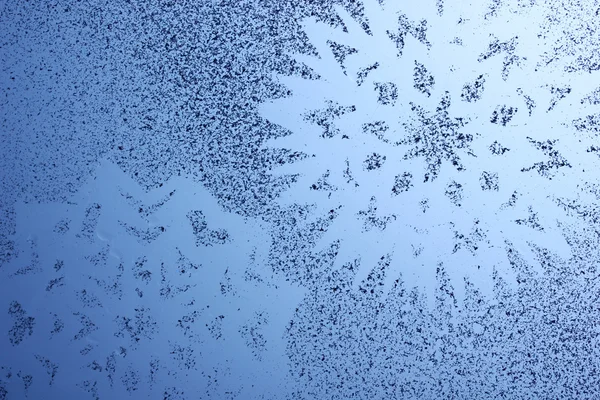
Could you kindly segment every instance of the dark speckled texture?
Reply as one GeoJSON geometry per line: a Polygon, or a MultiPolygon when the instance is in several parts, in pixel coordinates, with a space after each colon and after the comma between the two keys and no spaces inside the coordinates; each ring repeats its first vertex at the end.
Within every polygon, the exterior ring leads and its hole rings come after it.
{"type": "Polygon", "coordinates": [[[377,0],[127,1],[0,2],[0,329],[0,400],[29,398],[292,399],[488,399],[591,399],[600,397],[599,217],[600,54],[598,1],[498,0],[459,6],[446,0],[432,0],[418,6],[377,0]]]}

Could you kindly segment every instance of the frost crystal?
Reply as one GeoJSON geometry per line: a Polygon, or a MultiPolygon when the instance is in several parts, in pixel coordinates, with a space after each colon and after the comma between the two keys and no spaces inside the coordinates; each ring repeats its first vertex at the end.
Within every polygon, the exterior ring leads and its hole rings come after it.
{"type": "MultiPolygon", "coordinates": [[[[315,233],[316,251],[334,251],[335,266],[359,259],[362,273],[372,267],[382,255],[392,251],[391,266],[415,276],[443,261],[451,279],[480,272],[489,278],[493,268],[510,265],[501,249],[507,239],[529,259],[533,259],[532,245],[553,246],[563,256],[569,256],[568,246],[556,222],[566,217],[552,201],[560,192],[574,190],[583,178],[572,173],[590,166],[590,158],[572,158],[574,149],[565,146],[573,132],[565,113],[569,97],[591,98],[582,76],[567,75],[546,60],[549,42],[525,28],[533,23],[546,27],[543,17],[528,9],[510,16],[512,32],[503,34],[501,3],[489,9],[488,5],[446,8],[441,1],[411,6],[365,1],[363,25],[340,8],[335,9],[344,22],[344,29],[336,29],[319,22],[304,21],[304,29],[318,53],[318,57],[297,55],[298,60],[314,70],[321,78],[311,80],[280,75],[280,81],[291,89],[292,96],[262,104],[262,115],[292,131],[292,135],[272,140],[266,146],[305,152],[307,158],[272,174],[294,174],[298,181],[280,197],[281,204],[308,204],[328,222],[315,233]],[[455,245],[456,238],[469,238],[474,219],[486,237],[476,245],[455,245]],[[535,103],[545,104],[546,113],[536,112],[535,103]],[[536,210],[535,224],[529,222],[532,208],[536,210]]],[[[575,124],[580,130],[585,129],[583,115],[575,124]]]]}

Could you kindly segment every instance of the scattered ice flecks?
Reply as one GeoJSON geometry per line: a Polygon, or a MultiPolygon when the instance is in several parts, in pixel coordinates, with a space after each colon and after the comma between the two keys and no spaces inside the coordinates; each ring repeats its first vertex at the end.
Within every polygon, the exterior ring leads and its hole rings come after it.
{"type": "Polygon", "coordinates": [[[26,338],[32,336],[33,334],[35,323],[35,318],[28,315],[19,302],[12,301],[8,309],[8,316],[13,320],[13,324],[8,333],[10,343],[14,346],[21,344],[26,338]]]}
{"type": "Polygon", "coordinates": [[[79,330],[73,337],[73,340],[81,340],[87,336],[98,330],[100,328],[92,320],[88,315],[83,314],[79,312],[72,313],[78,321],[81,328],[79,330]]]}
{"type": "Polygon", "coordinates": [[[568,213],[574,216],[581,218],[588,223],[592,224],[592,226],[597,226],[600,222],[600,215],[598,212],[598,206],[595,204],[587,204],[583,202],[578,199],[574,199],[569,197],[559,197],[554,200],[558,206],[568,213]]]}
{"type": "Polygon", "coordinates": [[[196,286],[196,285],[187,284],[179,286],[175,286],[168,277],[167,270],[167,265],[163,262],[161,265],[161,280],[160,295],[161,299],[165,300],[169,300],[178,295],[186,292],[196,286]]]}
{"type": "Polygon", "coordinates": [[[184,400],[187,398],[185,394],[186,392],[184,389],[173,386],[174,387],[167,387],[162,394],[163,398],[163,400],[184,400]]]}
{"type": "Polygon", "coordinates": [[[377,102],[382,105],[389,105],[394,106],[398,98],[398,89],[395,83],[391,82],[374,82],[374,89],[377,94],[377,102]]]}
{"type": "MultiPolygon", "coordinates": [[[[95,396],[107,391],[116,393],[149,394],[148,371],[140,369],[140,362],[150,367],[150,378],[154,392],[170,385],[185,384],[194,394],[207,385],[206,375],[199,381],[186,371],[204,371],[200,367],[230,365],[233,359],[252,367],[250,371],[236,371],[241,380],[231,390],[249,395],[256,392],[250,381],[263,374],[259,367],[262,361],[286,363],[282,353],[275,353],[266,347],[260,350],[260,360],[254,356],[256,345],[247,345],[239,330],[248,322],[244,315],[273,308],[281,327],[284,323],[281,306],[290,300],[278,300],[287,286],[274,283],[275,276],[259,271],[264,263],[268,242],[260,224],[249,224],[247,219],[231,216],[212,204],[213,198],[202,186],[185,179],[166,182],[163,188],[145,193],[110,164],[105,163],[96,171],[92,188],[86,187],[58,212],[56,204],[24,205],[23,210],[37,223],[18,225],[21,236],[19,253],[2,272],[7,282],[19,285],[27,279],[37,293],[31,300],[29,292],[14,290],[2,292],[2,299],[15,299],[8,302],[14,326],[9,327],[9,337],[18,353],[42,366],[47,376],[33,378],[30,395],[42,385],[48,385],[48,394],[65,387],[62,379],[76,373],[82,376],[81,381],[72,383],[95,396]],[[163,221],[169,229],[151,241],[140,240],[134,233],[122,228],[125,221],[131,227],[163,221]],[[52,254],[51,263],[34,275],[16,275],[12,272],[36,255],[52,254]],[[89,210],[98,210],[95,204],[102,205],[93,225],[84,236],[75,229],[57,232],[53,228],[59,221],[69,219],[74,226],[89,219],[89,210]],[[197,232],[211,240],[210,232],[220,233],[210,246],[197,246],[192,224],[188,216],[191,210],[197,210],[202,219],[197,232]],[[132,211],[132,204],[160,204],[147,214],[132,211]],[[121,196],[118,183],[127,184],[129,196],[121,196]],[[48,349],[61,345],[61,353],[48,353],[48,349]],[[210,231],[212,220],[223,224],[210,231]],[[247,280],[248,273],[260,278],[247,280]]],[[[223,382],[218,390],[226,392],[230,384],[223,382]]],[[[263,339],[271,337],[269,332],[261,332],[263,339]]],[[[285,367],[275,374],[285,376],[285,367]]],[[[40,265],[46,262],[40,255],[40,265]]],[[[293,302],[287,306],[291,313],[293,302]]]]}
{"type": "Polygon", "coordinates": [[[361,186],[356,181],[352,172],[350,168],[349,161],[347,158],[345,161],[345,168],[343,171],[343,177],[346,183],[350,183],[353,182],[355,187],[361,186]]]}
{"type": "Polygon", "coordinates": [[[157,382],[157,375],[160,369],[160,367],[161,363],[159,359],[155,357],[152,357],[149,363],[149,374],[148,379],[151,390],[153,387],[157,382]]]}
{"type": "Polygon", "coordinates": [[[94,381],[86,380],[76,385],[78,386],[86,392],[90,394],[92,399],[95,400],[100,400],[97,381],[94,381]]]}
{"type": "Polygon", "coordinates": [[[229,273],[229,268],[227,268],[224,273],[222,278],[220,282],[220,291],[223,296],[234,296],[237,294],[234,286],[232,283],[231,273],[229,273]]]}
{"type": "Polygon", "coordinates": [[[435,79],[432,74],[428,71],[424,65],[419,63],[415,59],[414,78],[414,87],[420,92],[427,95],[429,98],[431,95],[431,91],[435,84],[435,79]]]}
{"type": "Polygon", "coordinates": [[[489,149],[493,155],[502,155],[508,151],[510,151],[510,149],[503,146],[497,141],[494,141],[489,147],[489,149]]]}
{"type": "Polygon", "coordinates": [[[587,182],[582,188],[584,192],[592,194],[597,199],[595,200],[600,200],[600,184],[598,183],[593,183],[587,182]]]}
{"type": "Polygon", "coordinates": [[[392,190],[393,195],[397,195],[403,192],[409,191],[408,190],[413,187],[412,180],[413,177],[411,173],[405,172],[401,175],[396,175],[395,180],[392,190]]]}
{"type": "Polygon", "coordinates": [[[85,215],[78,237],[82,237],[87,239],[89,241],[94,241],[95,237],[95,232],[97,224],[101,214],[101,204],[95,203],[89,206],[85,211],[85,215]]]}
{"type": "Polygon", "coordinates": [[[138,241],[149,244],[156,240],[161,234],[165,232],[166,228],[163,226],[158,226],[146,229],[141,229],[134,227],[136,226],[131,226],[125,223],[120,224],[126,229],[127,233],[137,238],[138,241]]]}
{"type": "Polygon", "coordinates": [[[362,69],[357,72],[357,77],[356,81],[358,87],[362,85],[369,74],[371,72],[375,70],[380,66],[379,62],[374,63],[374,64],[369,66],[362,69]]]}
{"type": "Polygon", "coordinates": [[[1,378],[0,379],[0,400],[6,400],[8,396],[9,393],[6,387],[6,385],[5,381],[1,378]]]}
{"type": "Polygon", "coordinates": [[[104,367],[106,375],[107,378],[111,387],[114,385],[114,380],[116,372],[116,355],[114,352],[112,353],[106,357],[105,367],[104,367]]]}
{"type": "Polygon", "coordinates": [[[481,99],[484,89],[485,79],[483,75],[479,75],[472,83],[466,83],[463,87],[461,95],[461,100],[469,102],[475,102],[481,99]]]}
{"type": "Polygon", "coordinates": [[[512,119],[517,112],[518,108],[509,107],[505,105],[501,106],[497,106],[495,110],[494,110],[490,119],[490,123],[499,124],[505,127],[512,119]]]}
{"type": "Polygon", "coordinates": [[[131,194],[123,191],[121,191],[121,195],[127,200],[128,204],[137,211],[137,213],[147,221],[149,221],[150,216],[165,206],[168,201],[172,199],[173,195],[177,192],[173,190],[159,199],[156,203],[152,204],[146,204],[131,194]]]}
{"type": "Polygon", "coordinates": [[[314,124],[322,128],[324,132],[320,135],[324,138],[332,138],[340,133],[340,130],[334,125],[334,121],[345,114],[353,112],[356,110],[355,106],[343,106],[328,100],[327,107],[323,110],[316,110],[309,112],[304,115],[304,120],[314,124]]]}
{"type": "Polygon", "coordinates": [[[97,361],[94,361],[88,365],[88,369],[89,368],[94,371],[101,372],[102,372],[103,368],[97,361]]]}
{"type": "Polygon", "coordinates": [[[424,199],[419,202],[420,209],[424,214],[430,207],[429,203],[429,199],[424,199]]]}
{"type": "Polygon", "coordinates": [[[81,356],[85,356],[89,354],[93,351],[95,346],[91,345],[93,344],[88,344],[79,351],[79,353],[81,356]]]}
{"type": "Polygon", "coordinates": [[[488,5],[488,7],[487,11],[484,15],[484,19],[490,19],[494,17],[497,17],[499,9],[500,9],[502,4],[502,0],[491,0],[488,5]]]}
{"type": "Polygon", "coordinates": [[[143,339],[150,340],[154,337],[158,330],[157,323],[152,315],[151,310],[144,308],[137,308],[136,307],[134,317],[118,316],[114,319],[118,330],[113,334],[117,337],[130,339],[132,345],[136,345],[143,339]]]}
{"type": "Polygon", "coordinates": [[[477,60],[481,63],[497,55],[504,53],[505,54],[501,74],[503,80],[507,81],[510,71],[513,66],[520,66],[520,62],[522,61],[522,57],[515,54],[517,43],[518,45],[518,37],[514,37],[507,41],[501,42],[497,37],[493,37],[492,41],[488,45],[488,50],[480,54],[477,60]]]}
{"type": "Polygon", "coordinates": [[[529,116],[531,117],[534,109],[536,107],[536,103],[531,97],[524,93],[522,89],[518,87],[517,92],[520,96],[522,96],[525,101],[525,104],[527,108],[529,116]]]}
{"type": "Polygon", "coordinates": [[[94,294],[85,289],[76,292],[76,296],[82,305],[83,308],[89,308],[102,307],[102,304],[99,298],[94,294]]]}
{"type": "Polygon", "coordinates": [[[104,279],[99,279],[90,275],[88,278],[96,283],[98,287],[104,291],[104,296],[113,297],[118,300],[122,299],[124,291],[123,285],[121,281],[122,275],[118,273],[114,278],[104,279]]]}
{"type": "Polygon", "coordinates": [[[64,234],[68,232],[70,228],[71,221],[67,218],[57,222],[54,228],[54,232],[57,233],[64,234]]]}
{"type": "Polygon", "coordinates": [[[240,327],[239,333],[245,341],[247,346],[252,350],[254,357],[260,360],[263,354],[266,350],[267,342],[265,338],[265,332],[268,328],[268,321],[267,316],[262,312],[257,312],[250,321],[240,327]]]}
{"type": "Polygon", "coordinates": [[[479,220],[475,220],[472,229],[470,233],[466,234],[455,231],[454,234],[455,245],[454,243],[453,253],[455,253],[459,250],[463,248],[468,250],[474,255],[475,255],[480,246],[480,242],[485,241],[487,236],[486,233],[479,225],[479,220]]]}
{"type": "Polygon", "coordinates": [[[152,278],[152,271],[150,271],[148,266],[149,262],[147,256],[139,256],[134,262],[132,269],[134,277],[139,280],[145,283],[145,284],[149,284],[152,278]]]}
{"type": "Polygon", "coordinates": [[[189,340],[201,340],[201,336],[196,333],[194,326],[197,322],[200,316],[200,311],[195,310],[182,316],[178,318],[176,325],[181,331],[184,337],[189,340]]]}
{"type": "Polygon", "coordinates": [[[178,375],[180,371],[182,372],[192,370],[196,370],[197,358],[200,355],[196,355],[194,349],[191,345],[183,346],[179,344],[175,343],[171,343],[170,347],[171,347],[170,353],[172,358],[175,362],[178,367],[179,372],[176,370],[171,373],[178,375]]]}
{"type": "Polygon", "coordinates": [[[399,143],[413,147],[404,156],[404,160],[419,157],[425,158],[426,170],[424,181],[435,180],[439,174],[441,166],[443,161],[448,161],[459,171],[464,169],[459,156],[456,151],[460,149],[469,149],[469,145],[473,140],[473,136],[462,132],[461,129],[466,123],[463,118],[451,118],[448,110],[451,104],[450,94],[446,91],[434,113],[428,113],[421,107],[411,102],[411,109],[416,116],[410,123],[403,123],[407,132],[406,138],[402,139],[399,143]]]}
{"type": "Polygon", "coordinates": [[[463,185],[455,181],[452,181],[447,185],[445,194],[455,206],[460,206],[463,199],[464,193],[463,185]]]}
{"type": "MultiPolygon", "coordinates": [[[[537,266],[529,265],[511,245],[506,243],[506,253],[511,262],[514,276],[511,283],[495,271],[492,299],[467,279],[464,283],[464,297],[459,300],[443,266],[438,266],[433,308],[428,306],[425,296],[416,288],[407,288],[399,277],[390,290],[384,290],[387,260],[383,258],[360,283],[357,289],[352,285],[355,269],[348,265],[325,276],[299,306],[286,331],[292,371],[299,384],[295,396],[300,399],[334,396],[368,398],[455,396],[459,398],[478,398],[483,392],[488,396],[517,397],[534,387],[539,394],[558,393],[563,397],[597,396],[600,381],[593,368],[580,369],[581,363],[592,365],[599,352],[594,343],[599,337],[595,324],[583,322],[592,320],[598,301],[593,294],[599,283],[589,275],[577,275],[583,263],[577,259],[563,260],[547,249],[535,248],[537,266]],[[532,363],[541,367],[538,373],[529,373],[532,363]],[[557,363],[560,356],[578,361],[557,363]],[[578,382],[591,382],[583,387],[578,382]]],[[[464,242],[474,250],[476,241],[464,242]]],[[[475,229],[474,237],[482,237],[475,229]]]]}
{"type": "Polygon", "coordinates": [[[486,171],[484,171],[481,176],[480,179],[481,190],[491,190],[498,191],[499,189],[499,184],[498,173],[494,173],[486,171]]]}
{"type": "Polygon", "coordinates": [[[549,139],[545,141],[537,141],[529,137],[528,138],[529,142],[538,150],[542,151],[542,153],[546,155],[551,159],[548,161],[534,163],[531,167],[521,168],[523,172],[535,170],[542,176],[549,179],[553,178],[557,172],[558,169],[566,167],[572,168],[571,164],[554,148],[559,139],[551,140],[549,139]]]}
{"type": "Polygon", "coordinates": [[[538,216],[538,213],[533,211],[533,207],[529,205],[528,212],[529,214],[527,218],[523,219],[519,219],[515,220],[516,224],[527,226],[533,229],[540,231],[544,231],[544,229],[540,224],[538,216]]]}
{"type": "Polygon", "coordinates": [[[59,368],[57,364],[46,358],[40,355],[36,355],[35,358],[39,361],[46,371],[49,379],[49,385],[52,386],[57,373],[59,368]]]}
{"type": "Polygon", "coordinates": [[[387,30],[386,32],[389,38],[395,43],[397,51],[397,57],[402,56],[404,50],[406,37],[409,34],[417,40],[429,48],[431,47],[431,43],[427,39],[427,20],[423,19],[417,23],[409,20],[406,14],[399,14],[397,22],[398,26],[397,30],[387,30]]]}
{"type": "Polygon", "coordinates": [[[14,274],[16,276],[24,275],[37,274],[41,272],[40,263],[40,258],[38,250],[38,240],[34,238],[28,238],[27,240],[28,246],[30,250],[30,257],[28,261],[24,265],[22,264],[20,265],[14,274]]]}
{"type": "Polygon", "coordinates": [[[583,104],[587,103],[591,105],[596,105],[600,104],[600,87],[599,87],[587,95],[582,99],[581,100],[581,104],[583,104]]]}
{"type": "Polygon", "coordinates": [[[57,272],[61,270],[64,266],[64,260],[57,260],[54,265],[54,270],[57,272]]]}
{"type": "Polygon", "coordinates": [[[208,229],[208,225],[206,221],[203,212],[199,210],[189,211],[187,216],[192,226],[193,233],[196,239],[196,246],[212,246],[218,244],[223,244],[229,241],[229,235],[224,229],[214,230],[208,229]]]}
{"type": "Polygon", "coordinates": [[[64,276],[60,276],[62,277],[52,279],[49,281],[47,286],[46,287],[46,291],[48,291],[48,292],[54,289],[59,287],[64,286],[64,276]]]}
{"type": "Polygon", "coordinates": [[[28,397],[28,393],[31,386],[33,382],[33,376],[29,374],[23,374],[20,370],[17,374],[17,377],[21,379],[22,380],[25,397],[28,397]]]}
{"type": "Polygon", "coordinates": [[[176,264],[176,268],[180,275],[184,275],[187,274],[189,278],[192,276],[192,272],[200,269],[201,265],[192,261],[183,254],[180,249],[176,249],[178,254],[176,264]]]}
{"type": "Polygon", "coordinates": [[[337,189],[337,187],[333,185],[329,182],[330,171],[326,171],[319,179],[319,180],[310,187],[311,190],[319,190],[329,192],[338,190],[337,189]]]}
{"type": "Polygon", "coordinates": [[[573,126],[579,131],[589,132],[593,134],[594,137],[600,134],[600,113],[596,114],[593,114],[573,120],[573,126]]]}
{"type": "Polygon", "coordinates": [[[140,389],[141,380],[137,371],[130,366],[124,373],[121,378],[121,382],[127,392],[131,395],[140,389]]]}
{"type": "Polygon", "coordinates": [[[599,147],[592,145],[586,151],[590,153],[597,153],[600,157],[600,147],[599,147]]]}
{"type": "Polygon", "coordinates": [[[220,339],[222,336],[222,327],[223,319],[226,318],[222,315],[216,316],[213,320],[206,324],[206,326],[210,333],[212,337],[216,340],[220,339]]]}
{"type": "Polygon", "coordinates": [[[363,169],[366,170],[371,171],[376,170],[382,167],[385,162],[387,158],[387,157],[377,153],[374,153],[370,155],[363,161],[363,169]]]}
{"type": "Polygon", "coordinates": [[[385,137],[386,132],[390,129],[389,125],[384,121],[373,121],[375,122],[365,123],[362,125],[362,129],[363,133],[368,135],[372,135],[376,137],[383,142],[389,143],[389,140],[385,137]]]}
{"type": "MultiPolygon", "coordinates": [[[[110,248],[108,245],[104,245],[98,252],[94,254],[86,255],[85,258],[96,267],[101,268],[106,267],[110,250],[110,248]]],[[[61,265],[61,268],[64,264],[64,261],[61,265]]],[[[60,268],[56,270],[60,270],[60,268]]]]}
{"type": "Polygon", "coordinates": [[[535,12],[541,12],[544,17],[543,22],[537,29],[540,35],[552,38],[549,42],[551,51],[545,54],[544,61],[546,66],[550,65],[562,68],[565,72],[570,73],[586,72],[590,74],[600,70],[600,55],[598,51],[598,39],[596,33],[599,27],[597,20],[598,5],[594,3],[568,1],[561,4],[548,3],[549,8],[541,7],[535,12]],[[551,35],[560,29],[561,35],[551,35]]]}
{"type": "Polygon", "coordinates": [[[550,89],[551,95],[552,93],[552,98],[548,110],[547,108],[547,112],[553,110],[556,105],[560,100],[564,99],[567,95],[571,93],[572,89],[570,87],[558,88],[560,87],[551,86],[550,89]]]}
{"type": "Polygon", "coordinates": [[[377,209],[377,201],[375,197],[372,197],[369,203],[367,210],[362,210],[358,212],[358,218],[363,220],[363,232],[367,232],[374,228],[376,228],[381,231],[385,230],[389,223],[396,220],[397,217],[394,214],[382,216],[378,216],[377,209]]]}
{"type": "Polygon", "coordinates": [[[53,319],[52,325],[52,329],[50,332],[50,336],[52,337],[62,332],[65,326],[65,325],[64,321],[60,318],[59,318],[57,314],[52,313],[53,319]]]}
{"type": "Polygon", "coordinates": [[[347,56],[352,54],[357,53],[357,49],[347,46],[328,40],[327,42],[336,60],[344,71],[345,74],[345,70],[344,61],[347,56]]]}

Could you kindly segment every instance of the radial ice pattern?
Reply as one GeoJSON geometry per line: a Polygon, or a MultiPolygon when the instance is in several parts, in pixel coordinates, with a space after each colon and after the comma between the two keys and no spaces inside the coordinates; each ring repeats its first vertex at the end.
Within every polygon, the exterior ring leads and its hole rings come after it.
{"type": "Polygon", "coordinates": [[[494,268],[507,273],[505,245],[512,246],[534,264],[531,245],[547,247],[568,259],[571,250],[556,224],[567,215],[556,205],[556,199],[578,190],[598,160],[585,151],[592,139],[577,135],[570,122],[587,114],[582,100],[592,90],[590,75],[567,69],[563,62],[552,62],[553,46],[562,38],[550,36],[545,7],[515,9],[473,4],[468,7],[445,7],[441,1],[399,6],[366,1],[364,12],[366,23],[360,24],[340,8],[343,26],[335,28],[308,20],[303,24],[318,56],[296,55],[297,59],[312,68],[319,78],[279,77],[292,91],[292,96],[263,104],[263,116],[291,130],[293,134],[272,141],[267,146],[300,150],[308,155],[300,162],[272,171],[276,174],[299,174],[297,183],[280,197],[283,203],[315,203],[323,214],[334,211],[337,217],[321,239],[324,246],[338,240],[342,242],[336,262],[340,265],[358,258],[363,262],[359,279],[387,252],[395,254],[389,268],[403,271],[408,284],[434,277],[437,266],[443,262],[453,279],[479,272],[479,277],[490,277],[494,268]]]}

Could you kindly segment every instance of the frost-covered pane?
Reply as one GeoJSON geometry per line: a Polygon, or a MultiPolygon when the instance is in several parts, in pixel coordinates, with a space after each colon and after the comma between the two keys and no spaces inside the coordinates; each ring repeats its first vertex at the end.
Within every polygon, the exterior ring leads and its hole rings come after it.
{"type": "Polygon", "coordinates": [[[185,399],[600,398],[598,335],[600,156],[600,77],[599,4],[594,1],[489,0],[467,4],[438,0],[411,3],[387,0],[245,1],[138,1],[97,3],[92,1],[0,2],[1,96],[0,117],[0,400],[30,398],[90,399],[129,398],[185,399]]]}

